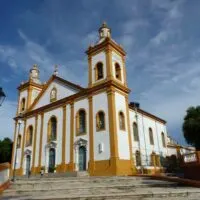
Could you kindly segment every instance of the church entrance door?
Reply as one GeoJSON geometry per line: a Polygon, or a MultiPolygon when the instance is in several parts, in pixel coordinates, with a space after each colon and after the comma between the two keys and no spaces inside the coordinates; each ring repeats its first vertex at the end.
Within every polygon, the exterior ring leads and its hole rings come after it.
{"type": "Polygon", "coordinates": [[[52,173],[53,171],[54,173],[55,163],[55,149],[53,148],[52,147],[49,151],[49,168],[48,172],[52,173]]]}
{"type": "Polygon", "coordinates": [[[86,147],[82,146],[80,146],[79,149],[79,171],[85,171],[86,169],[86,147]]]}
{"type": "Polygon", "coordinates": [[[29,175],[30,167],[31,163],[31,159],[30,155],[27,155],[26,158],[26,175],[29,175]]]}

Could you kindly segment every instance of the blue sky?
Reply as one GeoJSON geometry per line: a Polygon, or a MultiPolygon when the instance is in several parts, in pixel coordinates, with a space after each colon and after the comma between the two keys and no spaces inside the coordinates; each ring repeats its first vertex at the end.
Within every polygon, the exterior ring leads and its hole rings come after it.
{"type": "Polygon", "coordinates": [[[181,143],[185,143],[182,135],[181,128],[186,109],[192,105],[199,105],[200,101],[200,28],[199,24],[200,14],[200,0],[126,0],[81,0],[77,1],[55,0],[36,0],[32,1],[22,0],[0,0],[0,85],[5,91],[7,96],[6,100],[0,110],[0,138],[7,137],[13,138],[14,124],[12,119],[16,114],[17,92],[16,87],[23,81],[27,80],[29,71],[32,65],[36,62],[40,67],[42,81],[47,80],[52,73],[54,64],[60,64],[59,71],[63,78],[79,84],[83,86],[87,86],[87,59],[85,51],[89,45],[97,40],[98,36],[98,29],[103,21],[106,21],[112,30],[112,37],[120,44],[122,44],[127,53],[127,61],[128,85],[131,90],[130,101],[139,101],[143,109],[167,120],[168,130],[169,134],[181,143]]]}

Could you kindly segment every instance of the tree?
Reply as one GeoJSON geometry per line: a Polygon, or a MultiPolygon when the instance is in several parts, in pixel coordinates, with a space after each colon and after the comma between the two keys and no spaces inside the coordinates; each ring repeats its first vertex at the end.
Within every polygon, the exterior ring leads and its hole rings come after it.
{"type": "Polygon", "coordinates": [[[183,129],[183,133],[185,138],[188,143],[195,146],[197,150],[200,150],[200,106],[196,106],[198,107],[189,107],[186,112],[187,112],[186,116],[184,118],[183,129]]]}
{"type": "Polygon", "coordinates": [[[11,162],[12,152],[12,145],[13,143],[11,139],[9,138],[5,138],[1,141],[0,139],[0,163],[9,162],[9,163],[11,162]]]}

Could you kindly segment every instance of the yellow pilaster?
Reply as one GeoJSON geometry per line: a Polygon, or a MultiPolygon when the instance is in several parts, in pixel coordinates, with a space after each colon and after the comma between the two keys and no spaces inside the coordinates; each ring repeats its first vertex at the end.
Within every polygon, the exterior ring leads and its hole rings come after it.
{"type": "Polygon", "coordinates": [[[90,147],[89,151],[90,155],[89,168],[89,172],[92,176],[93,175],[95,166],[93,165],[95,165],[94,162],[94,139],[93,124],[93,98],[94,97],[90,96],[88,97],[89,103],[89,141],[90,147]]]}
{"type": "Polygon", "coordinates": [[[113,78],[113,74],[112,70],[113,72],[112,67],[112,50],[108,45],[105,52],[106,52],[106,64],[107,76],[107,80],[112,80],[113,78]]]}
{"type": "Polygon", "coordinates": [[[22,148],[21,152],[21,156],[20,169],[20,175],[23,175],[23,167],[24,153],[25,142],[26,136],[26,120],[25,118],[24,123],[23,138],[22,146],[21,150],[22,148]]]}
{"type": "Polygon", "coordinates": [[[42,149],[43,135],[43,128],[44,124],[43,126],[44,120],[44,113],[41,113],[41,120],[40,135],[40,139],[39,154],[38,167],[38,171],[40,171],[41,165],[42,153],[42,149]]]}
{"type": "Polygon", "coordinates": [[[69,171],[74,171],[74,151],[73,147],[74,141],[74,102],[73,102],[69,105],[71,106],[70,123],[70,158],[69,171]]]}
{"type": "Polygon", "coordinates": [[[108,108],[109,124],[110,142],[110,151],[111,157],[110,162],[111,160],[111,166],[113,174],[114,175],[118,173],[118,163],[119,159],[118,148],[117,128],[116,121],[116,113],[115,96],[115,92],[113,88],[109,88],[109,89],[107,92],[108,104],[108,108]]]}
{"type": "Polygon", "coordinates": [[[61,171],[65,172],[66,170],[65,159],[66,161],[66,105],[64,105],[63,108],[63,128],[62,132],[63,130],[62,135],[62,160],[61,171]]]}
{"type": "Polygon", "coordinates": [[[35,154],[36,148],[37,134],[38,120],[38,115],[36,115],[35,118],[35,127],[34,131],[35,129],[34,133],[34,137],[33,152],[33,159],[31,172],[33,173],[37,172],[35,170],[35,154]]]}
{"type": "Polygon", "coordinates": [[[92,72],[93,74],[92,65],[92,59],[90,55],[88,57],[88,64],[89,68],[88,73],[88,80],[89,78],[88,83],[88,87],[92,87],[92,72]]]}

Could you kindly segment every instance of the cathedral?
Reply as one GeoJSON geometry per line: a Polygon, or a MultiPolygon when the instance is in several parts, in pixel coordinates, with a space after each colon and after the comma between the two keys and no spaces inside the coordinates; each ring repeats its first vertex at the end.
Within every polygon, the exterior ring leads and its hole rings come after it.
{"type": "Polygon", "coordinates": [[[99,39],[94,45],[90,45],[86,52],[88,59],[88,86],[84,88],[71,82],[59,77],[57,68],[47,82],[41,83],[39,76],[39,68],[36,64],[31,68],[28,81],[21,83],[18,88],[18,105],[15,120],[14,142],[13,147],[11,169],[11,175],[14,170],[17,175],[36,174],[43,170],[47,173],[63,173],[81,171],[85,171],[91,176],[103,176],[132,175],[142,172],[150,173],[163,172],[162,159],[167,156],[167,138],[166,121],[140,108],[139,103],[129,102],[129,96],[130,90],[128,86],[126,75],[126,64],[125,66],[126,53],[121,45],[114,41],[111,36],[111,29],[104,22],[99,29],[99,39]]]}

